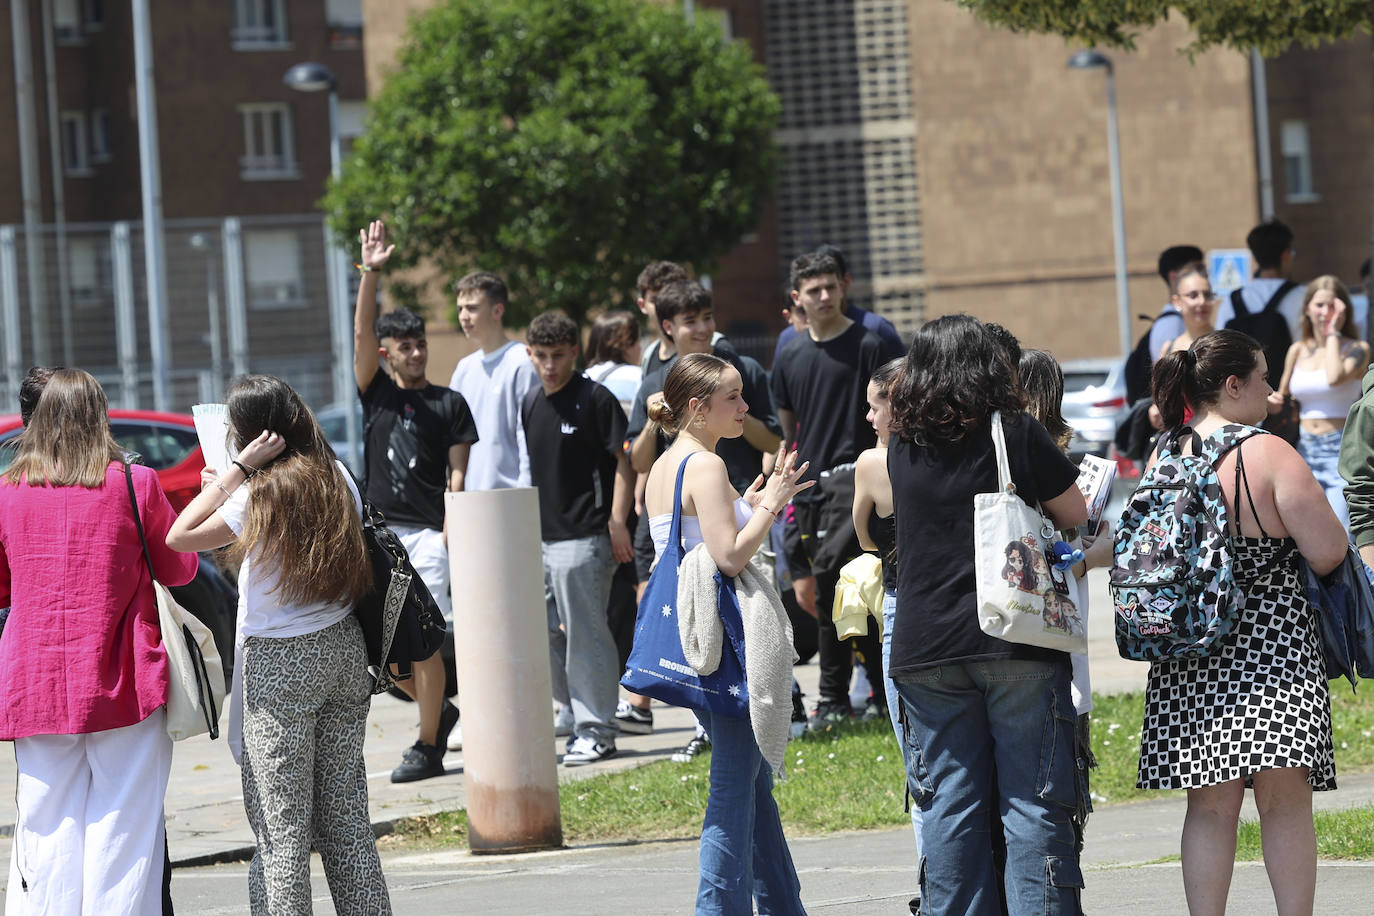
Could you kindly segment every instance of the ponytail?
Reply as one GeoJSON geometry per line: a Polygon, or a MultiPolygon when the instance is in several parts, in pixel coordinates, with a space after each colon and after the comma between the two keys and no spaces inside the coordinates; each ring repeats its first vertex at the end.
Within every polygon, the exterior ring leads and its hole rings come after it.
{"type": "Polygon", "coordinates": [[[1195,341],[1188,350],[1172,352],[1157,360],[1152,370],[1152,395],[1166,429],[1182,426],[1187,406],[1197,407],[1214,404],[1227,378],[1234,376],[1245,378],[1256,368],[1262,348],[1258,341],[1243,332],[1224,329],[1206,334],[1195,341]]]}

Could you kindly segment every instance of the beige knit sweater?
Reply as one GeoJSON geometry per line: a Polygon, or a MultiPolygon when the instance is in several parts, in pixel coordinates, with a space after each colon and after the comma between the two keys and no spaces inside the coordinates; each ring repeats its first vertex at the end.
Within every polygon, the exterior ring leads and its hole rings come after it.
{"type": "MultiPolygon", "coordinates": [[[[792,664],[796,661],[791,624],[771,576],[754,558],[735,579],[743,626],[745,646],[744,666],[748,684],[751,727],[762,756],[778,777],[783,779],[785,750],[790,733],[792,664]]],[[[702,543],[687,553],[678,572],[678,627],[686,662],[704,676],[718,669],[725,638],[719,613],[717,587],[714,577],[718,570],[702,543]]]]}

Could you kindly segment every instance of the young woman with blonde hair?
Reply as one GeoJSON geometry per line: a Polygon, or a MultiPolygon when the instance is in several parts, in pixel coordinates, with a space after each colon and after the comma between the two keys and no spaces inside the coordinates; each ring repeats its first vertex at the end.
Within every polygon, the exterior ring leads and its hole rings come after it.
{"type": "Polygon", "coordinates": [[[1337,469],[1342,433],[1350,407],[1360,398],[1362,377],[1371,360],[1370,345],[1359,339],[1349,292],[1337,277],[1325,274],[1307,284],[1300,321],[1300,339],[1289,348],[1276,399],[1289,394],[1299,402],[1300,429],[1297,449],[1321,485],[1328,503],[1344,526],[1349,527],[1349,514],[1343,493],[1344,481],[1337,469]]]}
{"type": "Polygon", "coordinates": [[[236,382],[227,399],[232,441],[239,454],[229,468],[205,471],[202,491],[173,524],[168,544],[187,551],[230,547],[229,559],[240,562],[240,598],[234,686],[230,709],[229,740],[241,765],[245,807],[258,844],[249,871],[251,909],[255,914],[311,910],[310,857],[312,842],[320,854],[336,910],[343,915],[392,912],[370,823],[363,746],[371,683],[362,633],[352,609],[372,586],[372,570],[362,536],[361,501],[352,479],[334,455],[312,413],[288,384],[271,376],[248,376],[236,382]]]}
{"type": "Polygon", "coordinates": [[[151,468],[133,465],[126,472],[124,455],[109,431],[107,398],[96,379],[79,369],[55,370],[39,397],[12,464],[0,480],[0,604],[11,607],[0,648],[0,740],[13,741],[18,772],[16,817],[6,911],[10,913],[105,913],[156,914],[163,911],[164,834],[163,801],[173,752],[164,721],[170,676],[154,594],[130,498],[130,480],[158,580],[171,587],[189,582],[196,571],[197,557],[168,547],[164,539],[176,516],[151,468]]]}

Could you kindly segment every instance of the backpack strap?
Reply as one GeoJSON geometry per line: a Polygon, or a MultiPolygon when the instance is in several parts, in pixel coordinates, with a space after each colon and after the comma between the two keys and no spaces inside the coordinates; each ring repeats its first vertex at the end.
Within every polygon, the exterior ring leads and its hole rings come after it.
{"type": "Polygon", "coordinates": [[[1245,306],[1241,288],[1236,288],[1231,295],[1231,301],[1235,317],[1247,317],[1251,314],[1247,307],[1245,306]]]}
{"type": "Polygon", "coordinates": [[[1278,305],[1297,284],[1291,280],[1285,280],[1277,289],[1266,303],[1262,311],[1266,313],[1276,309],[1278,305]]]}

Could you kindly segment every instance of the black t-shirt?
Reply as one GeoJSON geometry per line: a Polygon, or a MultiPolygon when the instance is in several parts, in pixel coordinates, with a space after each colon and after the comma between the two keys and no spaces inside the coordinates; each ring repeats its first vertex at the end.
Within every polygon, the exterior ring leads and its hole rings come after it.
{"type": "Polygon", "coordinates": [[[778,410],[792,410],[798,423],[797,445],[799,459],[811,462],[806,480],[834,466],[855,461],[860,452],[875,445],[876,435],[867,420],[867,385],[874,371],[889,359],[887,346],[878,335],[855,322],[843,334],[819,343],[808,334],[800,334],[779,353],[771,373],[772,396],[778,410]]]}
{"type": "Polygon", "coordinates": [[[569,540],[607,533],[618,457],[623,452],[626,424],[624,412],[613,393],[580,373],[550,397],[538,385],[527,394],[522,405],[522,416],[530,461],[532,482],[538,489],[541,520],[541,538],[545,541],[569,540]]]}
{"type": "MultiPolygon", "coordinates": [[[[897,599],[889,671],[894,674],[942,665],[993,659],[1064,659],[1064,653],[1005,641],[983,634],[976,620],[976,583],[974,561],[974,494],[998,490],[996,458],[987,421],[958,445],[932,448],[893,438],[887,451],[897,525],[897,599]]],[[[1019,496],[1029,505],[1059,496],[1075,484],[1078,471],[1037,421],[1025,414],[1002,418],[1011,475],[1019,496]]]]}
{"type": "MultiPolygon", "coordinates": [[[[782,431],[770,394],[767,374],[756,360],[739,354],[723,339],[712,347],[713,354],[727,361],[740,372],[742,381],[742,396],[748,406],[748,414],[759,420],[771,431],[780,436],[782,431]]],[[[725,463],[730,482],[741,493],[752,484],[762,468],[762,453],[741,436],[718,441],[716,451],[725,463]]],[[[632,406],[627,431],[629,440],[636,438],[647,424],[647,397],[662,390],[668,373],[677,360],[675,355],[644,375],[632,406]]],[[[659,430],[659,454],[667,448],[670,440],[659,430]]]]}
{"type": "Polygon", "coordinates": [[[428,384],[422,389],[401,389],[388,374],[379,369],[366,390],[360,393],[364,413],[367,499],[390,521],[442,530],[445,510],[443,494],[447,488],[449,447],[478,441],[478,432],[468,405],[461,395],[446,387],[428,384]]]}

